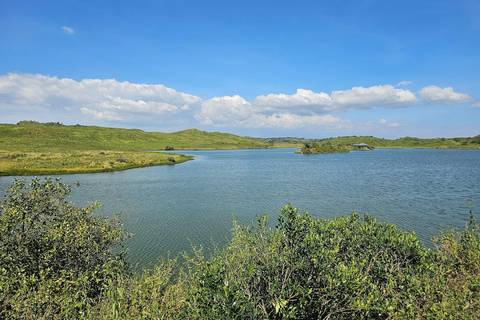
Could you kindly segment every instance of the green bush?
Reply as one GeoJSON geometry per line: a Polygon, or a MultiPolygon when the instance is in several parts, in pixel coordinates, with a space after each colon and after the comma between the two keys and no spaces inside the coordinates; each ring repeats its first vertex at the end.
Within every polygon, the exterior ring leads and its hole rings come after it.
{"type": "Polygon", "coordinates": [[[98,202],[82,209],[64,200],[71,193],[71,187],[48,178],[43,181],[35,179],[29,184],[16,180],[7,192],[1,206],[0,223],[0,319],[292,319],[477,319],[480,312],[480,231],[472,213],[464,230],[441,233],[435,241],[438,247],[435,251],[426,249],[413,234],[398,230],[394,225],[378,221],[371,216],[355,214],[328,220],[311,218],[307,213],[300,214],[289,205],[284,207],[275,227],[270,229],[267,215],[258,216],[256,225],[247,228],[234,224],[233,238],[227,247],[214,249],[210,258],[206,258],[201,248],[194,247],[195,254],[191,257],[184,255],[186,265],[178,265],[176,259],[167,259],[141,273],[131,272],[124,260],[124,252],[118,249],[128,235],[122,229],[118,218],[106,219],[92,216],[98,202]]]}
{"type": "Polygon", "coordinates": [[[102,300],[95,307],[91,309],[90,315],[92,318],[105,319],[187,319],[181,317],[184,301],[183,297],[185,292],[186,285],[181,278],[174,276],[176,261],[168,259],[157,264],[151,269],[148,269],[139,274],[122,276],[111,282],[104,292],[102,300]]]}
{"type": "Polygon", "coordinates": [[[416,303],[419,307],[419,311],[425,318],[436,319],[479,319],[480,311],[480,232],[471,210],[470,219],[463,231],[452,230],[448,232],[442,232],[440,236],[434,240],[438,247],[435,266],[433,272],[421,275],[418,280],[421,284],[422,290],[416,303]]]}
{"type": "Polygon", "coordinates": [[[76,318],[86,312],[89,306],[97,301],[107,281],[128,270],[124,259],[125,252],[117,249],[128,235],[122,230],[119,218],[109,219],[95,217],[91,214],[100,204],[95,203],[85,208],[77,207],[65,200],[71,192],[71,186],[46,178],[43,182],[36,178],[29,185],[23,180],[16,180],[7,191],[1,205],[0,224],[0,318],[14,318],[25,319],[32,315],[42,315],[46,318],[76,318]]]}
{"type": "Polygon", "coordinates": [[[192,308],[192,316],[203,318],[235,318],[239,316],[247,318],[296,319],[328,318],[337,319],[385,319],[412,307],[409,303],[414,299],[417,284],[414,275],[433,264],[432,254],[422,246],[414,235],[399,230],[391,224],[380,223],[370,216],[361,217],[357,214],[331,220],[314,220],[306,214],[298,215],[296,209],[286,205],[274,230],[267,229],[267,216],[258,217],[258,226],[251,228],[242,228],[235,226],[232,243],[225,250],[216,252],[212,259],[205,261],[199,255],[194,273],[196,287],[188,301],[192,308]]]}

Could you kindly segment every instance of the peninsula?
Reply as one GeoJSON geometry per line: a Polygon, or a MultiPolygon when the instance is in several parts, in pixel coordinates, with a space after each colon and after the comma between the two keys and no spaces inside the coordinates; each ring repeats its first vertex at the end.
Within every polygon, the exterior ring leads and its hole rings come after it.
{"type": "Polygon", "coordinates": [[[234,149],[267,148],[268,144],[248,138],[217,132],[207,132],[191,129],[173,133],[146,132],[138,129],[124,129],[77,125],[70,126],[57,123],[41,123],[33,121],[22,121],[16,124],[0,124],[0,176],[19,175],[43,175],[116,171],[155,165],[166,165],[180,163],[194,159],[190,156],[177,153],[174,150],[211,149],[234,149]],[[169,152],[151,152],[166,150],[169,152]]]}

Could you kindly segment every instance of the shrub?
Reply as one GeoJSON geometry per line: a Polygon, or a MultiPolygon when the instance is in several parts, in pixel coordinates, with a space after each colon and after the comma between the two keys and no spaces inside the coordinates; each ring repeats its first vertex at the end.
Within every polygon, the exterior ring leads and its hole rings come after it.
{"type": "Polygon", "coordinates": [[[42,315],[46,318],[77,318],[88,310],[89,306],[97,300],[108,280],[127,271],[127,266],[124,260],[125,252],[117,249],[128,235],[121,228],[121,223],[118,216],[111,220],[92,216],[93,211],[100,206],[98,202],[84,208],[76,207],[64,199],[70,195],[71,186],[62,183],[58,180],[34,178],[28,185],[24,180],[16,180],[7,191],[1,205],[0,222],[0,318],[24,319],[32,315],[42,315]]]}
{"type": "Polygon", "coordinates": [[[190,316],[202,318],[235,318],[241,315],[245,318],[297,319],[384,319],[409,308],[409,304],[415,296],[417,284],[413,276],[432,263],[432,256],[418,241],[414,235],[399,230],[391,224],[380,223],[370,216],[361,217],[356,213],[344,218],[329,220],[314,220],[306,214],[300,215],[290,206],[285,206],[275,229],[267,229],[267,216],[258,217],[258,226],[252,228],[235,226],[232,243],[223,251],[217,251],[211,260],[205,261],[201,253],[193,261],[195,267],[193,273],[196,284],[187,302],[192,307],[190,316]]]}
{"type": "Polygon", "coordinates": [[[477,319],[480,314],[480,232],[472,211],[470,209],[470,219],[463,231],[452,230],[448,232],[442,232],[440,236],[434,239],[438,247],[435,265],[432,272],[422,275],[418,280],[422,285],[422,290],[416,303],[418,307],[418,312],[423,318],[438,319],[477,319]]]}
{"type": "Polygon", "coordinates": [[[186,285],[179,279],[174,277],[175,260],[168,259],[168,260],[158,262],[152,269],[148,269],[139,274],[123,276],[118,277],[114,282],[112,281],[105,290],[103,297],[99,304],[92,309],[90,315],[93,318],[104,319],[186,319],[181,316],[184,301],[183,296],[186,285]]]}

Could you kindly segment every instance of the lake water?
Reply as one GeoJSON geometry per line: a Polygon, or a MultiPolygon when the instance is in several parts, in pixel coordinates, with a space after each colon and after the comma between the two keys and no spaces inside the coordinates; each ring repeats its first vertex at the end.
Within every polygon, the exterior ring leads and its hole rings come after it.
{"type": "MultiPolygon", "coordinates": [[[[345,154],[326,154],[308,155],[294,154],[295,149],[264,149],[258,150],[208,151],[183,151],[195,156],[195,160],[172,166],[159,166],[107,173],[66,175],[61,176],[63,182],[80,181],[80,187],[74,190],[71,200],[81,206],[99,199],[104,205],[100,213],[106,215],[121,211],[128,213],[124,227],[137,235],[126,244],[130,248],[129,259],[143,266],[170,252],[172,256],[191,247],[190,242],[210,247],[212,242],[223,244],[230,238],[234,220],[249,225],[254,221],[256,214],[268,213],[271,217],[271,226],[275,225],[277,216],[284,205],[290,203],[301,211],[308,211],[312,217],[325,218],[349,214],[353,211],[371,214],[379,220],[393,223],[403,230],[415,232],[419,239],[427,245],[432,246],[430,239],[442,230],[463,227],[468,219],[470,204],[476,213],[480,212],[480,151],[471,150],[387,149],[378,149],[368,152],[356,151],[345,154]]],[[[0,177],[0,190],[5,190],[15,177],[0,177]]]]}

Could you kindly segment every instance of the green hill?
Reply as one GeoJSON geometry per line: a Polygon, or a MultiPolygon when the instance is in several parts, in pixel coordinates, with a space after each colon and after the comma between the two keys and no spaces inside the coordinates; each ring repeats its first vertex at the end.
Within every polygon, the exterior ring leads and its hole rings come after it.
{"type": "Polygon", "coordinates": [[[149,150],[163,150],[168,146],[177,149],[231,149],[254,148],[265,148],[268,144],[251,139],[230,134],[215,132],[206,132],[193,129],[172,133],[148,132],[137,129],[125,129],[75,125],[69,126],[56,123],[41,123],[30,121],[23,121],[17,124],[0,124],[0,151],[37,151],[94,150],[126,150],[130,151],[149,150]]]}
{"type": "Polygon", "coordinates": [[[0,124],[0,176],[11,175],[43,175],[73,173],[100,172],[122,170],[147,166],[180,163],[193,159],[194,157],[171,153],[147,152],[149,151],[162,150],[197,149],[229,149],[266,148],[268,144],[248,138],[217,132],[210,133],[193,129],[172,133],[147,132],[136,129],[123,129],[76,125],[69,126],[58,123],[40,123],[32,121],[23,121],[17,124],[0,124]]]}
{"type": "Polygon", "coordinates": [[[426,148],[457,149],[480,149],[480,135],[473,137],[447,138],[424,139],[412,137],[405,137],[397,139],[390,139],[378,138],[371,136],[347,136],[324,139],[281,138],[263,138],[255,139],[261,142],[268,143],[272,145],[283,146],[301,147],[306,143],[318,143],[322,144],[329,143],[332,145],[342,146],[346,146],[355,144],[364,143],[371,147],[378,148],[426,148]]]}

